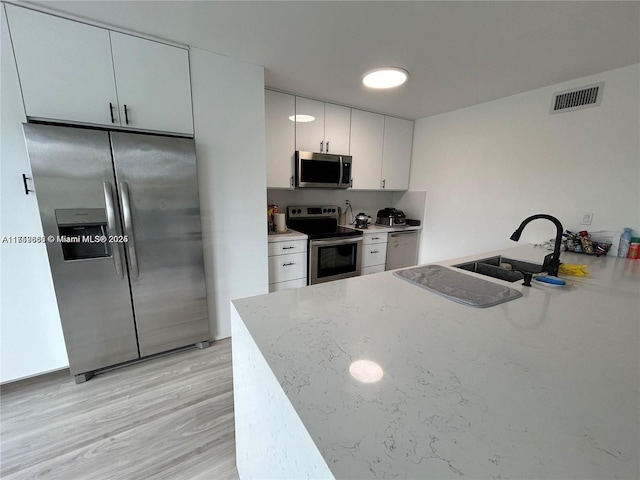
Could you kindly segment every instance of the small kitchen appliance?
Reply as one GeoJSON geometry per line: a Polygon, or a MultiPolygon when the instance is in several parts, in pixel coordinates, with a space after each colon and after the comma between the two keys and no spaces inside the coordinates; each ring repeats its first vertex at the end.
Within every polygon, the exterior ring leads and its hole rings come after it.
{"type": "Polygon", "coordinates": [[[388,226],[405,225],[406,221],[404,212],[395,208],[387,207],[377,212],[376,225],[388,226]]]}
{"type": "Polygon", "coordinates": [[[371,217],[361,212],[355,217],[355,227],[360,229],[364,229],[369,227],[368,226],[371,221],[371,217]]]}
{"type": "Polygon", "coordinates": [[[308,235],[308,263],[307,267],[309,285],[361,275],[361,251],[363,238],[361,231],[349,228],[338,226],[339,210],[338,206],[332,205],[330,206],[287,206],[287,223],[288,227],[308,235]]]}
{"type": "Polygon", "coordinates": [[[296,151],[295,172],[295,185],[296,189],[310,188],[345,189],[351,187],[351,173],[352,157],[350,156],[320,153],[299,151],[296,151]]]}

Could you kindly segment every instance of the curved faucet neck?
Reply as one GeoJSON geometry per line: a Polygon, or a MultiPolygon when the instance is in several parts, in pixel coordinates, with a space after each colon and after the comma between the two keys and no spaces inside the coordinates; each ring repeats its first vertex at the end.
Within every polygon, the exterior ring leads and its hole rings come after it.
{"type": "Polygon", "coordinates": [[[560,263],[560,251],[563,231],[564,231],[562,224],[556,217],[546,214],[538,214],[528,217],[522,221],[520,225],[511,237],[511,239],[515,241],[519,240],[521,234],[527,224],[536,219],[546,219],[552,222],[556,227],[557,231],[555,241],[553,254],[545,257],[545,263],[544,267],[550,275],[557,276],[560,263]]]}

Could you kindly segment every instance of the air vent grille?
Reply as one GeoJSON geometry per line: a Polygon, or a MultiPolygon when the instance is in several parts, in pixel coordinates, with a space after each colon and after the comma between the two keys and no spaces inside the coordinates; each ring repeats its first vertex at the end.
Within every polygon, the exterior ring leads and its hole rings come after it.
{"type": "Polygon", "coordinates": [[[577,110],[580,109],[599,106],[601,102],[604,85],[604,81],[600,83],[566,91],[556,93],[553,95],[550,113],[557,113],[577,110]]]}

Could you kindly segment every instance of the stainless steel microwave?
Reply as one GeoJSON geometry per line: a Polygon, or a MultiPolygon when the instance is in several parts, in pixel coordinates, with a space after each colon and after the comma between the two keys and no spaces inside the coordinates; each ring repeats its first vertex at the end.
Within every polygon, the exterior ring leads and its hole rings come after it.
{"type": "Polygon", "coordinates": [[[296,151],[295,172],[295,188],[316,188],[339,189],[345,189],[351,187],[351,176],[352,156],[296,151]]]}

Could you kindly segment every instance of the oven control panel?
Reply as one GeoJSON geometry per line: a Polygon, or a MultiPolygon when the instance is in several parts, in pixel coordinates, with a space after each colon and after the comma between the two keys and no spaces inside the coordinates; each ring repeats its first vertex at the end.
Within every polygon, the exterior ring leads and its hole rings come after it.
{"type": "Polygon", "coordinates": [[[335,205],[323,205],[319,206],[291,206],[287,207],[287,215],[289,219],[316,218],[338,218],[339,214],[339,207],[335,205]]]}

